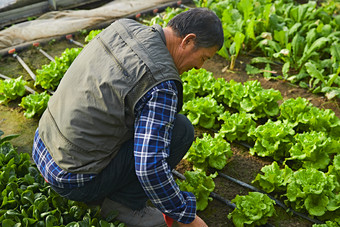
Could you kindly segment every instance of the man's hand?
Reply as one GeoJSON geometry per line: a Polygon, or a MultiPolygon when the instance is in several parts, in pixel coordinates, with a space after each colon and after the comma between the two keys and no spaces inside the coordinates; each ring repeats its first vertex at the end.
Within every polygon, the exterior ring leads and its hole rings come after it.
{"type": "Polygon", "coordinates": [[[200,217],[196,215],[196,216],[193,222],[192,222],[188,224],[186,224],[178,222],[177,223],[176,222],[177,226],[182,227],[208,227],[208,226],[200,217]]]}

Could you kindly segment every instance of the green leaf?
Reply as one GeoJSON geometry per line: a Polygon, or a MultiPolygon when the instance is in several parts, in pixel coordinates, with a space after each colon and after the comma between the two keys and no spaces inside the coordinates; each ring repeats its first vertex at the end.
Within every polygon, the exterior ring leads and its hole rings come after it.
{"type": "Polygon", "coordinates": [[[313,195],[309,195],[306,199],[304,203],[306,208],[309,212],[310,215],[321,216],[327,211],[327,208],[326,208],[329,201],[328,197],[326,195],[320,196],[313,195]]]}
{"type": "Polygon", "coordinates": [[[45,220],[46,226],[47,227],[52,227],[57,225],[58,223],[59,225],[58,220],[55,216],[51,215],[48,215],[45,220]]]}
{"type": "Polygon", "coordinates": [[[251,59],[250,64],[263,63],[275,64],[274,62],[267,57],[256,57],[251,59]]]}
{"type": "Polygon", "coordinates": [[[249,64],[246,64],[246,71],[248,75],[258,74],[262,73],[262,70],[259,69],[249,64]]]}
{"type": "Polygon", "coordinates": [[[288,74],[290,66],[290,62],[286,62],[283,66],[282,69],[282,73],[285,79],[286,78],[287,79],[289,75],[288,74]]]}
{"type": "Polygon", "coordinates": [[[55,61],[51,61],[49,64],[45,65],[44,64],[41,68],[36,71],[36,77],[35,86],[39,85],[43,88],[46,89],[54,89],[58,86],[61,79],[64,75],[67,70],[76,57],[78,56],[82,49],[83,48],[70,48],[72,49],[67,48],[61,55],[61,57],[55,57],[55,61]]]}
{"type": "Polygon", "coordinates": [[[309,62],[308,61],[305,65],[306,69],[310,76],[311,75],[313,77],[318,79],[324,83],[325,83],[324,77],[323,76],[320,72],[314,65],[313,63],[309,62]]]}
{"type": "Polygon", "coordinates": [[[306,62],[311,56],[316,55],[316,51],[320,49],[324,46],[329,42],[329,39],[324,37],[322,37],[313,42],[313,44],[307,49],[305,49],[305,50],[302,57],[301,58],[298,62],[299,67],[300,66],[306,62]]]}
{"type": "Polygon", "coordinates": [[[258,184],[265,192],[270,193],[274,191],[279,192],[285,192],[286,190],[287,185],[290,181],[294,170],[290,169],[286,164],[284,169],[280,169],[279,165],[274,161],[271,165],[267,165],[262,168],[261,172],[265,175],[257,174],[256,178],[251,182],[258,184]]]}
{"type": "Polygon", "coordinates": [[[99,30],[94,30],[90,31],[90,32],[85,38],[85,42],[89,43],[92,39],[93,39],[103,30],[101,29],[99,30]]]}
{"type": "Polygon", "coordinates": [[[297,62],[299,58],[302,54],[303,52],[303,48],[305,44],[305,40],[304,37],[297,33],[292,40],[292,56],[294,60],[294,62],[297,62]]]}
{"type": "Polygon", "coordinates": [[[4,219],[2,222],[2,227],[12,227],[17,223],[13,221],[14,220],[8,219],[4,219]]]}

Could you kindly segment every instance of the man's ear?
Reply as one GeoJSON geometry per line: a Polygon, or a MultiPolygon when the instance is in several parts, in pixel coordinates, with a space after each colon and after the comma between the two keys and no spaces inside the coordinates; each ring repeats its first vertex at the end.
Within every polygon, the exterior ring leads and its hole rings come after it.
{"type": "Polygon", "coordinates": [[[184,49],[188,46],[193,45],[193,46],[195,45],[196,35],[197,34],[191,33],[188,34],[183,38],[181,43],[181,47],[184,49]]]}

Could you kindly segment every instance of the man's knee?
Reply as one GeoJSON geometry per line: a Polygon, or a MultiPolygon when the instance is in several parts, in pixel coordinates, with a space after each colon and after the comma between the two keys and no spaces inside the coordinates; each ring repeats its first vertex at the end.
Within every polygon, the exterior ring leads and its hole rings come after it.
{"type": "Polygon", "coordinates": [[[168,159],[171,168],[173,168],[177,165],[187,152],[191,146],[194,139],[194,128],[191,123],[186,116],[179,114],[178,114],[176,119],[175,122],[174,128],[172,133],[172,137],[170,147],[170,156],[168,159]]]}
{"type": "Polygon", "coordinates": [[[181,142],[188,143],[192,143],[194,139],[194,128],[192,124],[188,118],[185,115],[179,114],[178,113],[175,121],[173,133],[173,137],[179,137],[177,138],[183,141],[181,142]]]}

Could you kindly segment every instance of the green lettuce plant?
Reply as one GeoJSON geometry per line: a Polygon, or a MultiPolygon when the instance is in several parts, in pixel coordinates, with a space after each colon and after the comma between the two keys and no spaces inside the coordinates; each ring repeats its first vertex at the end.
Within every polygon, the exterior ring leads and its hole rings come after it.
{"type": "Polygon", "coordinates": [[[334,140],[327,136],[325,133],[312,131],[313,132],[307,132],[300,134],[296,134],[294,137],[295,142],[289,150],[290,157],[287,157],[286,160],[292,160],[299,163],[299,165],[305,168],[311,167],[312,168],[323,170],[330,164],[331,159],[331,155],[334,154],[340,153],[340,144],[338,140],[334,140]]]}
{"type": "Polygon", "coordinates": [[[244,84],[235,82],[232,79],[227,87],[223,89],[224,95],[222,98],[223,103],[241,112],[251,113],[254,114],[254,119],[264,118],[268,118],[273,117],[279,114],[279,108],[278,101],[282,99],[282,95],[279,91],[272,89],[264,89],[259,81],[255,80],[245,82],[244,84]]]}
{"type": "Polygon", "coordinates": [[[247,195],[242,196],[238,195],[231,201],[235,203],[236,207],[232,212],[228,214],[228,218],[231,219],[236,227],[251,226],[257,226],[266,224],[268,219],[277,214],[274,207],[275,201],[271,199],[265,194],[257,192],[249,192],[247,195]]]}
{"type": "Polygon", "coordinates": [[[285,164],[283,170],[279,167],[278,163],[274,161],[271,165],[268,165],[264,166],[261,170],[262,174],[259,173],[252,182],[253,183],[259,185],[265,192],[270,193],[274,191],[277,192],[285,192],[287,187],[288,182],[289,183],[293,173],[293,170],[286,165],[285,164]]]}
{"type": "Polygon", "coordinates": [[[193,125],[198,125],[204,128],[209,129],[216,128],[218,127],[217,120],[217,116],[218,116],[223,113],[224,109],[224,107],[220,104],[218,104],[216,100],[210,96],[206,96],[204,97],[196,98],[184,103],[182,110],[183,113],[187,115],[188,119],[192,122],[193,125]]]}
{"type": "Polygon", "coordinates": [[[280,115],[278,119],[283,120],[287,120],[295,125],[295,130],[298,132],[313,131],[324,132],[328,135],[334,138],[340,138],[340,120],[335,114],[333,110],[327,109],[320,109],[312,105],[309,101],[304,98],[299,97],[295,99],[293,98],[284,101],[280,106],[280,115]]]}
{"type": "Polygon", "coordinates": [[[24,108],[25,110],[24,116],[27,118],[31,118],[35,116],[41,116],[41,115],[47,107],[47,104],[49,100],[50,96],[46,91],[39,94],[40,93],[31,94],[25,97],[23,97],[21,103],[18,105],[24,108]]]}
{"type": "Polygon", "coordinates": [[[101,32],[103,31],[103,29],[100,29],[96,30],[91,30],[87,36],[85,38],[85,42],[88,43],[93,39],[101,32]]]}
{"type": "Polygon", "coordinates": [[[221,136],[217,135],[213,138],[211,135],[204,133],[202,138],[197,137],[187,153],[184,158],[193,163],[194,170],[198,169],[206,171],[208,167],[216,168],[216,169],[220,170],[225,167],[229,158],[232,156],[232,151],[229,143],[222,138],[221,136]]]}
{"type": "Polygon", "coordinates": [[[250,131],[248,135],[255,139],[255,143],[254,147],[250,149],[250,154],[254,155],[256,154],[261,157],[272,157],[277,161],[289,156],[288,155],[288,151],[292,145],[293,139],[295,132],[293,128],[293,125],[286,120],[282,121],[278,120],[277,121],[273,121],[269,119],[264,125],[261,125],[254,129],[250,131]]]}
{"type": "Polygon", "coordinates": [[[300,211],[308,211],[309,214],[313,216],[321,216],[327,212],[333,212],[337,211],[340,207],[339,192],[339,183],[334,175],[328,175],[323,172],[317,170],[313,168],[307,168],[305,169],[300,169],[293,174],[290,182],[287,186],[287,193],[284,195],[288,198],[286,202],[291,204],[295,210],[300,211]]]}
{"type": "Polygon", "coordinates": [[[222,120],[221,128],[220,128],[218,133],[229,141],[235,141],[233,140],[252,142],[251,137],[248,136],[249,131],[253,130],[256,126],[256,122],[253,120],[253,116],[254,115],[245,113],[245,112],[230,114],[230,112],[225,112],[217,118],[219,119],[217,120],[222,120]]]}
{"type": "Polygon", "coordinates": [[[201,68],[202,69],[196,69],[194,68],[180,75],[184,83],[183,94],[184,101],[188,101],[196,97],[202,97],[211,94],[213,88],[212,87],[216,80],[213,76],[213,72],[209,72],[205,69],[201,68]]]}
{"type": "Polygon", "coordinates": [[[326,221],[325,224],[313,224],[312,227],[338,227],[340,224],[340,222],[336,221],[326,221]]]}
{"type": "Polygon", "coordinates": [[[196,199],[196,204],[197,210],[203,210],[208,206],[208,202],[212,200],[212,197],[209,196],[212,191],[213,193],[214,187],[215,189],[215,184],[213,180],[217,175],[217,171],[215,174],[210,174],[208,177],[205,172],[199,171],[185,171],[184,175],[186,179],[184,181],[176,180],[177,183],[181,190],[191,192],[195,195],[196,199]]]}
{"type": "Polygon", "coordinates": [[[0,104],[7,104],[9,101],[14,100],[19,97],[24,96],[25,92],[25,87],[26,83],[27,82],[22,79],[22,76],[19,77],[15,79],[12,79],[0,80],[0,104]]]}
{"type": "Polygon", "coordinates": [[[42,66],[41,69],[37,69],[36,73],[36,79],[35,86],[38,85],[45,89],[52,89],[52,90],[56,89],[60,82],[60,81],[64,75],[71,64],[78,55],[81,52],[82,48],[70,48],[72,49],[67,48],[61,55],[61,57],[55,57],[55,61],[52,61],[48,64],[42,66]]]}

